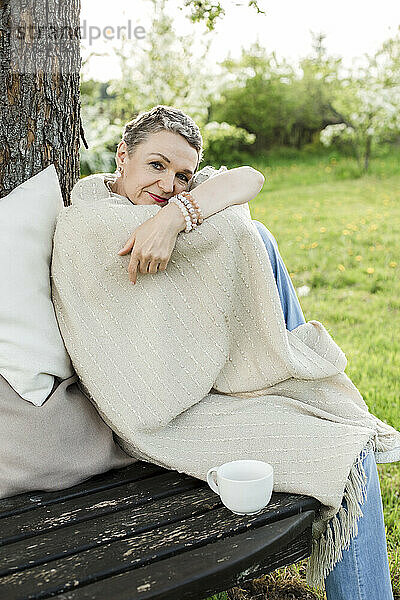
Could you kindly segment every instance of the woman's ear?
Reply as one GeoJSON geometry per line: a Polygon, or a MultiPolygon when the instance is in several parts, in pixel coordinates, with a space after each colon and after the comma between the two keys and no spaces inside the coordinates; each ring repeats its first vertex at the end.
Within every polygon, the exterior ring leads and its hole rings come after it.
{"type": "Polygon", "coordinates": [[[118,145],[115,159],[117,168],[118,168],[119,164],[125,162],[126,159],[128,155],[126,142],[123,140],[121,140],[118,145]],[[119,163],[118,161],[119,158],[119,163]]]}

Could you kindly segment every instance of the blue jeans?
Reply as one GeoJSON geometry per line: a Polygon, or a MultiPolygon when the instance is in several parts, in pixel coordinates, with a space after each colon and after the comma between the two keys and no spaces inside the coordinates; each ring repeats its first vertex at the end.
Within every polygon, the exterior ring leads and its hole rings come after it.
{"type": "MultiPolygon", "coordinates": [[[[358,521],[358,534],[351,541],[348,549],[343,551],[343,557],[335,566],[325,579],[325,587],[327,600],[393,600],[393,595],[390,576],[382,500],[378,473],[374,454],[370,451],[362,461],[367,478],[366,485],[366,496],[361,508],[363,515],[358,521]]],[[[285,265],[279,252],[276,240],[269,230],[260,222],[253,220],[267,250],[274,273],[287,328],[290,331],[305,321],[295,290],[285,265]]],[[[347,509],[347,501],[343,498],[342,505],[347,509]]]]}
{"type": "Polygon", "coordinates": [[[260,222],[253,220],[267,250],[270,260],[276,281],[287,328],[290,331],[294,329],[299,325],[305,323],[305,319],[291,279],[278,249],[277,241],[269,230],[260,222]]]}

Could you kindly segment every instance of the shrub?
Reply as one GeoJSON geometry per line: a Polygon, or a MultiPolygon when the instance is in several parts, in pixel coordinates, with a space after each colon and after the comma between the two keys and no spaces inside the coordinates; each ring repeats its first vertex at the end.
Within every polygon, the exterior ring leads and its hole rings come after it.
{"type": "Polygon", "coordinates": [[[85,138],[88,144],[88,149],[84,148],[80,148],[80,164],[81,176],[86,176],[93,173],[104,172],[113,172],[116,166],[115,159],[116,147],[121,138],[122,125],[117,123],[111,123],[107,115],[103,115],[97,106],[86,106],[84,110],[83,121],[85,134],[85,138]]]}
{"type": "Polygon", "coordinates": [[[225,122],[219,123],[214,121],[205,125],[202,131],[204,146],[204,160],[206,164],[210,164],[216,166],[223,164],[229,167],[233,167],[240,163],[251,145],[255,142],[256,136],[248,132],[244,129],[229,124],[225,122]]]}

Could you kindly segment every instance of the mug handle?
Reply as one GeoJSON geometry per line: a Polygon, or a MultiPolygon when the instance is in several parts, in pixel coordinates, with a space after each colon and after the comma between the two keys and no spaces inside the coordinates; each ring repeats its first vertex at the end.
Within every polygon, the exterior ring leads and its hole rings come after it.
{"type": "Polygon", "coordinates": [[[214,477],[214,472],[216,475],[217,467],[212,467],[214,468],[209,469],[207,473],[207,482],[210,487],[213,491],[219,495],[218,483],[214,477]]]}

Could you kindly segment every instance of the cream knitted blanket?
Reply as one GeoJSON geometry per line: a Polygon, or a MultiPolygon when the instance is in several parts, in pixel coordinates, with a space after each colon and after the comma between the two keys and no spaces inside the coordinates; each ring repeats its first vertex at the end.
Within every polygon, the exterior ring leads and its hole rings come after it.
{"type": "Polygon", "coordinates": [[[130,255],[120,257],[116,254],[137,226],[161,210],[156,206],[134,206],[127,198],[110,197],[101,174],[77,182],[72,194],[72,205],[60,211],[55,234],[52,266],[53,300],[61,332],[75,369],[85,390],[127,454],[205,480],[208,468],[239,458],[265,460],[274,466],[274,491],[311,495],[324,505],[313,526],[313,546],[307,569],[307,582],[322,587],[324,578],[341,557],[341,551],[356,533],[366,478],[359,455],[364,448],[384,452],[400,446],[400,433],[370,413],[361,395],[344,371],[348,360],[322,324],[314,319],[290,332],[286,328],[275,280],[266,249],[250,217],[248,205],[233,206],[212,216],[193,232],[179,234],[167,270],[153,274],[138,274],[136,286],[130,282],[127,270],[130,255]],[[344,494],[349,506],[348,514],[340,505],[344,494]]]}

